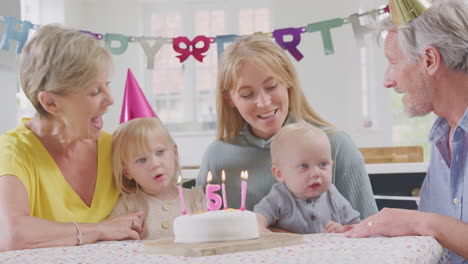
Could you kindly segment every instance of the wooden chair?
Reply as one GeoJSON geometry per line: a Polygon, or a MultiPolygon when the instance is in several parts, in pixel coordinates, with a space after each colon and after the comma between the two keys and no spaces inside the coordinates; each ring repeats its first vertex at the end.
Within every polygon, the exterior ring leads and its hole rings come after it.
{"type": "Polygon", "coordinates": [[[366,148],[361,148],[359,149],[363,156],[366,164],[385,163],[399,163],[420,162],[424,162],[423,150],[422,146],[405,146],[403,147],[388,147],[366,148]]]}

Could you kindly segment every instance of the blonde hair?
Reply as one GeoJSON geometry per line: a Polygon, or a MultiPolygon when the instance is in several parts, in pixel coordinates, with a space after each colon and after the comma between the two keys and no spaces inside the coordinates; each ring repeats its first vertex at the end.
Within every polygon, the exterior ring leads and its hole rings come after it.
{"type": "Polygon", "coordinates": [[[224,94],[232,92],[236,87],[239,79],[240,69],[246,62],[250,62],[254,63],[270,73],[283,85],[288,87],[289,101],[289,111],[296,120],[305,120],[319,126],[332,126],[329,122],[322,118],[310,105],[307,100],[299,83],[298,76],[292,63],[283,50],[275,43],[271,41],[268,37],[260,35],[251,35],[253,36],[242,37],[226,48],[218,64],[216,101],[217,113],[217,140],[232,141],[239,133],[245,121],[238,111],[224,101],[224,94]]]}
{"type": "MultiPolygon", "coordinates": [[[[128,166],[127,161],[132,150],[139,153],[142,152],[150,152],[149,146],[148,144],[149,138],[153,138],[157,135],[163,135],[164,139],[168,141],[172,147],[173,146],[177,145],[163,124],[158,118],[139,118],[120,124],[118,128],[114,131],[112,141],[112,164],[114,177],[117,188],[123,193],[127,194],[134,193],[140,188],[136,182],[127,178],[124,173],[125,168],[128,166]]],[[[173,180],[175,184],[176,181],[176,175],[180,175],[180,168],[177,154],[175,161],[176,174],[173,180]]]]}
{"type": "Polygon", "coordinates": [[[109,71],[112,65],[112,56],[98,41],[89,35],[80,32],[74,29],[58,25],[46,25],[40,27],[34,35],[25,46],[20,57],[19,69],[21,86],[25,94],[37,111],[41,117],[50,117],[50,115],[42,106],[38,99],[39,92],[46,91],[61,95],[84,89],[103,71],[109,71]]]}
{"type": "Polygon", "coordinates": [[[314,137],[323,136],[328,142],[328,138],[323,130],[312,125],[304,121],[298,121],[300,122],[290,124],[283,126],[274,136],[270,148],[271,154],[272,164],[277,164],[280,158],[280,152],[284,149],[283,145],[291,138],[297,138],[301,136],[308,135],[314,137]]]}

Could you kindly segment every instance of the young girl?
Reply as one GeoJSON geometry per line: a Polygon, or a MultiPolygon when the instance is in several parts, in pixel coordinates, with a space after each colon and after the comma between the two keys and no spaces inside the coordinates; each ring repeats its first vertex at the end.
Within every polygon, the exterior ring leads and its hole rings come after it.
{"type": "MultiPolygon", "coordinates": [[[[181,204],[176,183],[177,178],[180,174],[177,146],[162,123],[158,118],[138,118],[121,124],[114,132],[112,142],[112,159],[114,176],[117,187],[121,190],[121,195],[111,215],[119,215],[136,211],[142,211],[143,230],[140,239],[156,239],[173,236],[173,220],[182,213],[181,204]]],[[[206,201],[202,188],[183,189],[184,196],[187,213],[193,213],[199,210],[206,210],[206,201]]]]}

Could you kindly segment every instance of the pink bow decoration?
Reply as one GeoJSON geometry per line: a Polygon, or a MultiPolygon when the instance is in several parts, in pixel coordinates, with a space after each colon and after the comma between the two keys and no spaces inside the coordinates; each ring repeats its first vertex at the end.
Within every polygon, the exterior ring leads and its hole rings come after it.
{"type": "Polygon", "coordinates": [[[386,13],[390,13],[390,9],[389,5],[387,5],[383,8],[383,12],[386,13]]]}
{"type": "Polygon", "coordinates": [[[182,54],[177,56],[180,60],[181,63],[185,61],[192,54],[198,61],[203,62],[203,58],[207,55],[202,54],[207,52],[209,48],[212,41],[212,38],[207,37],[202,35],[197,36],[191,41],[185,36],[178,37],[173,39],[173,48],[177,53],[182,54]],[[204,44],[201,48],[197,48],[196,45],[200,42],[204,44]],[[179,47],[182,42],[186,45],[186,48],[179,47]]]}

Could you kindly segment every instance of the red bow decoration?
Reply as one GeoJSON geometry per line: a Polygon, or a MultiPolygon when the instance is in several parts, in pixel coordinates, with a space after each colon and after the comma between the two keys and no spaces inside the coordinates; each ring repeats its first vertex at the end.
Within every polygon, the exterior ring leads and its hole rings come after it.
{"type": "Polygon", "coordinates": [[[185,36],[179,37],[173,39],[173,49],[178,53],[182,55],[177,56],[180,60],[181,63],[185,61],[192,54],[198,61],[203,62],[203,59],[206,55],[201,54],[207,52],[209,48],[213,38],[206,37],[206,36],[201,35],[197,36],[191,41],[185,36]],[[203,47],[197,49],[196,45],[199,41],[203,43],[203,47]],[[179,44],[184,43],[186,46],[186,48],[181,48],[179,44]]]}

